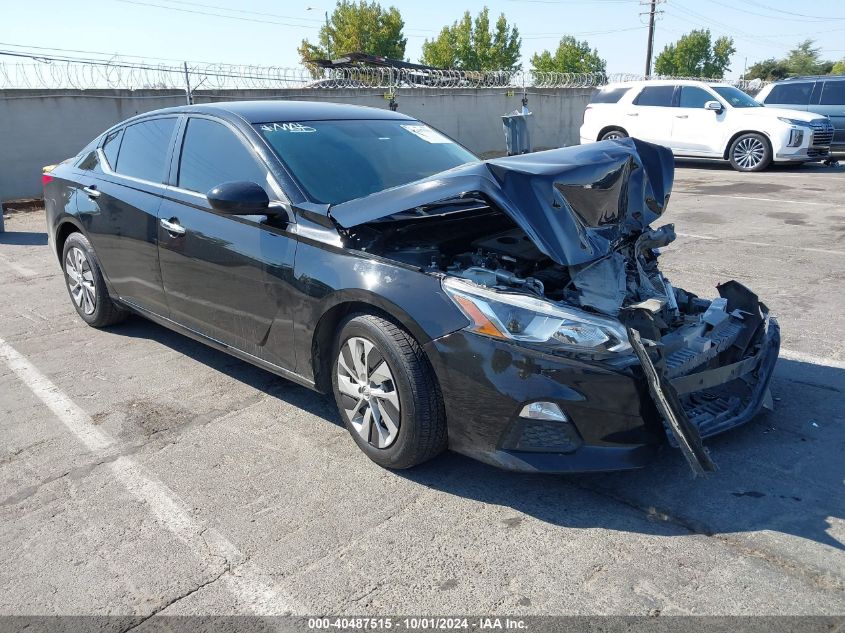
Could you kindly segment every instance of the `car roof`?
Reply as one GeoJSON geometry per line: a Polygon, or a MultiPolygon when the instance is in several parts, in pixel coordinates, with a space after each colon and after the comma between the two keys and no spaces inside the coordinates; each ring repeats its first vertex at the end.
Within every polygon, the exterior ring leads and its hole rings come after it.
{"type": "Polygon", "coordinates": [[[338,103],[307,101],[279,100],[268,100],[264,101],[236,101],[189,105],[167,108],[145,113],[143,117],[159,114],[193,113],[227,115],[234,115],[252,124],[268,122],[334,120],[371,120],[375,119],[398,120],[413,120],[412,117],[385,109],[338,103]]]}
{"type": "Polygon", "coordinates": [[[772,83],[782,83],[794,81],[819,80],[845,80],[845,75],[807,75],[805,76],[797,76],[785,78],[781,80],[778,80],[772,83]]]}
{"type": "Polygon", "coordinates": [[[706,82],[697,80],[681,79],[662,79],[660,80],[645,80],[631,81],[611,83],[604,86],[600,87],[601,90],[623,88],[632,88],[648,86],[673,85],[687,85],[717,87],[727,87],[731,84],[720,82],[706,82]]]}

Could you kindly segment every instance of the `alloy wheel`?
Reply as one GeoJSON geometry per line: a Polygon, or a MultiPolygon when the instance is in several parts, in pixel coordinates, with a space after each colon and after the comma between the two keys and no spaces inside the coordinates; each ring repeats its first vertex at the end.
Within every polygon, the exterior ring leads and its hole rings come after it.
{"type": "Polygon", "coordinates": [[[372,342],[362,337],[352,337],[345,342],[340,351],[337,361],[337,385],[343,400],[343,408],[351,425],[361,438],[377,448],[387,448],[395,441],[399,433],[400,419],[400,405],[398,391],[391,371],[384,357],[372,342]]]}
{"type": "Polygon", "coordinates": [[[96,307],[96,287],[90,263],[85,253],[79,247],[72,247],[67,254],[65,264],[65,271],[71,296],[76,305],[87,315],[93,314],[96,307]]]}
{"type": "Polygon", "coordinates": [[[735,163],[744,169],[752,169],[758,166],[763,161],[766,151],[764,144],[760,139],[753,137],[748,137],[740,140],[733,149],[733,156],[735,163]]]}
{"type": "Polygon", "coordinates": [[[603,140],[614,140],[623,138],[623,136],[620,132],[616,131],[611,131],[604,135],[603,140]]]}

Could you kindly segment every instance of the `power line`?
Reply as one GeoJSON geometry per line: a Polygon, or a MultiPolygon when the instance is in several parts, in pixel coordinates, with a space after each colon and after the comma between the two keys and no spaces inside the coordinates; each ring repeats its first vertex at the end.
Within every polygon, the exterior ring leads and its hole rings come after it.
{"type": "Polygon", "coordinates": [[[824,20],[845,20],[845,17],[825,16],[815,16],[787,11],[768,6],[757,2],[754,0],[740,0],[744,3],[774,12],[796,17],[810,18],[824,20]]]}

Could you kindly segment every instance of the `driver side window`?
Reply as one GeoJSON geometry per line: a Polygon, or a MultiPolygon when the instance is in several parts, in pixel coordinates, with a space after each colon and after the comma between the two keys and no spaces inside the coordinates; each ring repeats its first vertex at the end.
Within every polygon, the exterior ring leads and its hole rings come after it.
{"type": "Polygon", "coordinates": [[[681,88],[679,108],[704,108],[705,103],[709,101],[717,101],[715,97],[700,87],[692,86],[682,86],[681,88]]]}
{"type": "Polygon", "coordinates": [[[191,118],[188,122],[182,146],[177,187],[205,195],[210,189],[225,182],[238,181],[252,181],[267,189],[267,169],[252,154],[230,129],[221,123],[201,118],[191,118]]]}

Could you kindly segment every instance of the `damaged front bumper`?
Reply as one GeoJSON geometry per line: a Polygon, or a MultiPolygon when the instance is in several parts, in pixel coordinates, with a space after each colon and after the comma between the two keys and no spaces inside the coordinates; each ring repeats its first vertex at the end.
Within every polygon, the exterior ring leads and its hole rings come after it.
{"type": "Polygon", "coordinates": [[[758,327],[762,330],[738,360],[717,365],[725,350],[702,365],[671,371],[655,350],[645,350],[656,373],[650,380],[647,369],[639,359],[583,360],[459,331],[430,342],[425,346],[443,392],[448,422],[450,449],[508,470],[556,473],[625,470],[646,466],[666,443],[681,448],[696,474],[714,469],[699,440],[735,427],[753,418],[767,402],[769,382],[777,359],[780,340],[778,321],[766,315],[758,327]],[[555,403],[564,414],[565,420],[528,419],[520,416],[531,402],[555,403]],[[681,429],[679,434],[670,428],[673,415],[681,429]]]}

